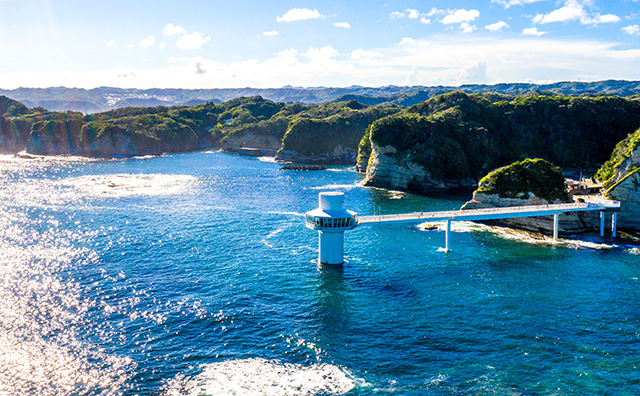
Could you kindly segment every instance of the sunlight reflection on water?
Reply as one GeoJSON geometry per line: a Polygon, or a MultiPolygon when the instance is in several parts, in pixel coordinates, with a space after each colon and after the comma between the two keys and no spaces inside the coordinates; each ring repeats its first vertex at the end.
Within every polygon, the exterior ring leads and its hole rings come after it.
{"type": "Polygon", "coordinates": [[[129,358],[110,355],[101,348],[80,339],[77,332],[83,325],[84,316],[94,303],[83,296],[81,288],[77,283],[59,276],[72,266],[89,265],[97,259],[95,252],[77,245],[92,238],[93,233],[59,228],[60,222],[51,216],[40,215],[34,218],[28,212],[28,207],[20,208],[16,206],[23,202],[42,202],[73,198],[60,193],[50,181],[8,184],[19,172],[30,172],[42,165],[33,161],[3,161],[0,179],[1,211],[0,222],[0,394],[27,394],[50,395],[90,393],[98,389],[113,389],[105,394],[118,394],[128,379],[133,364],[129,358]]]}

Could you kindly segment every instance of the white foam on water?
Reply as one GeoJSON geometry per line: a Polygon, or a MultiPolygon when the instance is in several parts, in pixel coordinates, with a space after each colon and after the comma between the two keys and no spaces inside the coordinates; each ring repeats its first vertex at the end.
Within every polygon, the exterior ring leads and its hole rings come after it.
{"type": "Polygon", "coordinates": [[[314,187],[310,187],[311,190],[324,190],[343,189],[350,189],[363,187],[361,185],[357,184],[329,184],[331,185],[318,186],[314,187]]]}
{"type": "MultiPolygon", "coordinates": [[[[483,225],[470,222],[451,222],[451,232],[473,232],[483,230],[483,225]]],[[[446,231],[446,222],[426,222],[417,225],[417,228],[422,231],[436,230],[441,231],[446,231]]]]}
{"type": "Polygon", "coordinates": [[[275,158],[276,157],[266,156],[260,156],[262,157],[257,157],[258,160],[262,162],[276,163],[277,162],[275,158]]]}
{"type": "Polygon", "coordinates": [[[285,230],[291,226],[287,226],[285,227],[281,227],[277,229],[272,231],[262,239],[262,241],[267,247],[272,248],[275,246],[268,241],[281,233],[285,230]]]}
{"type": "Polygon", "coordinates": [[[304,217],[305,215],[304,213],[287,211],[267,211],[268,214],[288,215],[290,215],[300,217],[304,217]]]}
{"type": "MultiPolygon", "coordinates": [[[[560,238],[556,243],[551,236],[544,235],[534,232],[516,229],[507,227],[491,226],[480,223],[468,222],[451,222],[451,232],[490,232],[504,239],[511,240],[515,240],[531,244],[549,245],[560,244],[572,249],[587,249],[600,250],[605,249],[620,248],[620,245],[598,241],[579,236],[566,238],[560,238]]],[[[428,231],[433,230],[444,231],[446,228],[446,223],[442,222],[426,222],[418,225],[417,228],[422,231],[428,231]]],[[[631,253],[640,254],[640,248],[628,246],[624,249],[631,253]]]]}
{"type": "Polygon", "coordinates": [[[636,246],[630,246],[628,250],[627,248],[627,252],[632,254],[636,254],[636,255],[640,254],[640,248],[636,246]]]}
{"type": "Polygon", "coordinates": [[[74,186],[90,195],[99,196],[118,197],[136,195],[170,195],[179,193],[185,190],[197,180],[195,176],[185,175],[147,174],[113,174],[111,175],[90,175],[66,179],[60,181],[64,185],[74,186]]]}
{"type": "Polygon", "coordinates": [[[355,387],[355,383],[346,372],[333,365],[327,364],[317,364],[307,365],[284,363],[278,360],[270,360],[258,358],[231,360],[205,365],[201,374],[193,378],[178,377],[169,383],[165,393],[169,396],[185,396],[208,395],[225,396],[229,395],[238,396],[301,396],[322,394],[327,395],[343,395],[355,387]]]}

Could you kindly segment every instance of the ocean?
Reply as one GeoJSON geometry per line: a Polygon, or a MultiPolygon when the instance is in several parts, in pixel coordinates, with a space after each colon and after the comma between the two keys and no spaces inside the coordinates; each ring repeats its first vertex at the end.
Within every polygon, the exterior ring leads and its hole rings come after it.
{"type": "Polygon", "coordinates": [[[106,160],[59,157],[36,159],[0,158],[0,395],[635,395],[640,394],[640,251],[637,247],[589,241],[555,245],[546,241],[525,239],[474,224],[454,223],[451,252],[443,252],[444,229],[406,224],[366,224],[346,233],[344,266],[317,266],[318,234],[304,227],[304,212],[316,208],[320,191],[344,191],[346,208],[363,215],[457,209],[463,202],[359,186],[362,177],[347,166],[314,172],[284,171],[271,161],[211,151],[155,157],[106,160]]]}

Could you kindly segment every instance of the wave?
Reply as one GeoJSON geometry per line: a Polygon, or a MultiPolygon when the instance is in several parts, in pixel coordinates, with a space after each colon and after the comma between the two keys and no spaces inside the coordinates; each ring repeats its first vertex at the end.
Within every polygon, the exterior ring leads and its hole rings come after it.
{"type": "Polygon", "coordinates": [[[294,216],[303,217],[306,215],[304,213],[287,211],[267,211],[268,214],[290,215],[294,216]]]}
{"type": "Polygon", "coordinates": [[[362,186],[358,184],[332,184],[328,185],[312,187],[309,187],[309,189],[314,190],[325,190],[340,189],[344,189],[361,188],[362,186]]]}
{"type": "Polygon", "coordinates": [[[327,395],[343,395],[355,387],[355,383],[348,373],[331,364],[314,364],[306,366],[299,364],[284,363],[278,360],[270,360],[258,358],[231,360],[204,365],[202,373],[193,378],[178,377],[169,383],[166,394],[173,396],[183,395],[187,396],[204,394],[222,396],[230,395],[241,396],[279,396],[283,395],[302,396],[322,394],[327,395]]]}
{"type": "MultiPolygon", "coordinates": [[[[569,248],[578,249],[589,249],[598,250],[620,248],[634,254],[640,254],[640,249],[636,246],[623,246],[613,243],[608,243],[601,241],[598,237],[581,236],[566,238],[561,238],[555,242],[552,237],[534,232],[506,227],[494,226],[464,221],[466,222],[451,222],[451,232],[489,232],[507,240],[515,240],[531,244],[550,245],[563,245],[569,248]]],[[[446,227],[445,222],[426,222],[418,225],[417,228],[422,231],[428,231],[433,230],[444,231],[446,227]]]]}
{"type": "Polygon", "coordinates": [[[84,191],[90,195],[99,196],[118,197],[136,195],[171,195],[184,191],[190,185],[196,181],[196,177],[188,175],[144,174],[113,174],[109,175],[90,175],[66,179],[61,184],[74,186],[84,191]]]}

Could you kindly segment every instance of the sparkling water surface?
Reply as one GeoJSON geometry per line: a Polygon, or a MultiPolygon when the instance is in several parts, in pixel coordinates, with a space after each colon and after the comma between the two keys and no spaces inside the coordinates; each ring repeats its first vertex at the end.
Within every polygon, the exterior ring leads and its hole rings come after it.
{"type": "Polygon", "coordinates": [[[67,395],[456,395],[640,395],[640,259],[637,248],[585,249],[578,245],[535,244],[504,237],[474,225],[455,223],[451,253],[443,253],[444,231],[403,224],[363,225],[345,234],[345,266],[317,267],[317,232],[304,228],[304,212],[316,208],[320,191],[345,191],[347,208],[365,214],[458,209],[460,201],[429,198],[358,186],[362,177],[346,167],[317,172],[280,171],[279,164],[217,152],[197,153],[110,161],[69,158],[30,160],[0,157],[0,394],[67,395]]]}

